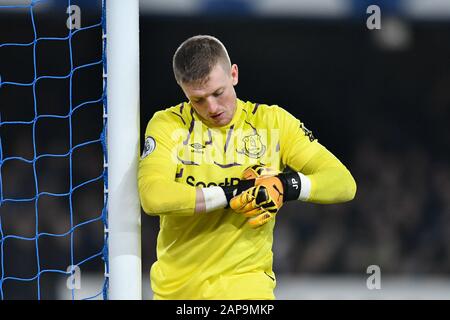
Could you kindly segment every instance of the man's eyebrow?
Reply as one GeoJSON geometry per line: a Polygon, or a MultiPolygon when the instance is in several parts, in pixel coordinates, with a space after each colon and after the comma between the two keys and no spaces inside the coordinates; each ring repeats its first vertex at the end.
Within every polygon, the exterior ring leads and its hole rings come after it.
{"type": "MultiPolygon", "coordinates": [[[[219,92],[219,91],[224,89],[223,85],[222,87],[220,87],[211,93],[212,94],[207,94],[206,96],[208,96],[216,93],[219,92]]],[[[201,99],[205,97],[205,96],[193,96],[190,98],[195,99],[201,99]]]]}

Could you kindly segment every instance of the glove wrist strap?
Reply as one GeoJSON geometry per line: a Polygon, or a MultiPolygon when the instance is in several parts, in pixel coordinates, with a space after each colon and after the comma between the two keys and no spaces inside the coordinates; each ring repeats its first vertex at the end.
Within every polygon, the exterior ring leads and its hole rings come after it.
{"type": "Polygon", "coordinates": [[[283,185],[283,202],[291,201],[292,200],[297,200],[299,197],[301,189],[301,181],[299,176],[297,172],[292,172],[287,173],[282,173],[276,176],[279,178],[283,185]]]}

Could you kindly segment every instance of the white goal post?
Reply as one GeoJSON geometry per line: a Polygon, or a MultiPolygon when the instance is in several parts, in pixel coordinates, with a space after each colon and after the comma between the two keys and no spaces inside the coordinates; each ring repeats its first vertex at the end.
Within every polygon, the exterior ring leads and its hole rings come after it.
{"type": "Polygon", "coordinates": [[[106,0],[106,15],[107,109],[108,199],[109,265],[109,299],[115,300],[119,299],[140,300],[142,296],[142,291],[140,213],[140,206],[137,187],[137,168],[140,150],[139,137],[140,130],[139,99],[139,0],[106,0]]]}

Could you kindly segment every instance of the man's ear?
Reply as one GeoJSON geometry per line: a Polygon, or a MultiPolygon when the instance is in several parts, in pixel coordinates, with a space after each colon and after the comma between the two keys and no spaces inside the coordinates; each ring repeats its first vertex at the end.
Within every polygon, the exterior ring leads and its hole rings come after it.
{"type": "Polygon", "coordinates": [[[233,86],[236,86],[238,83],[238,66],[235,64],[234,63],[231,67],[231,72],[232,82],[233,86]]]}
{"type": "Polygon", "coordinates": [[[177,83],[179,86],[181,90],[187,99],[189,101],[190,101],[189,97],[186,92],[182,84],[183,83],[178,82],[177,83]]]}

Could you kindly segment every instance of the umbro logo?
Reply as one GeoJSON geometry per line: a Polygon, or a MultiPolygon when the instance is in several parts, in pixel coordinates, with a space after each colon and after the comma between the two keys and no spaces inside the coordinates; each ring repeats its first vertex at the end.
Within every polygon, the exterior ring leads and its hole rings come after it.
{"type": "Polygon", "coordinates": [[[202,143],[192,143],[191,145],[190,143],[191,149],[192,147],[191,152],[201,153],[205,152],[202,150],[207,147],[206,146],[201,144],[202,143]]]}

